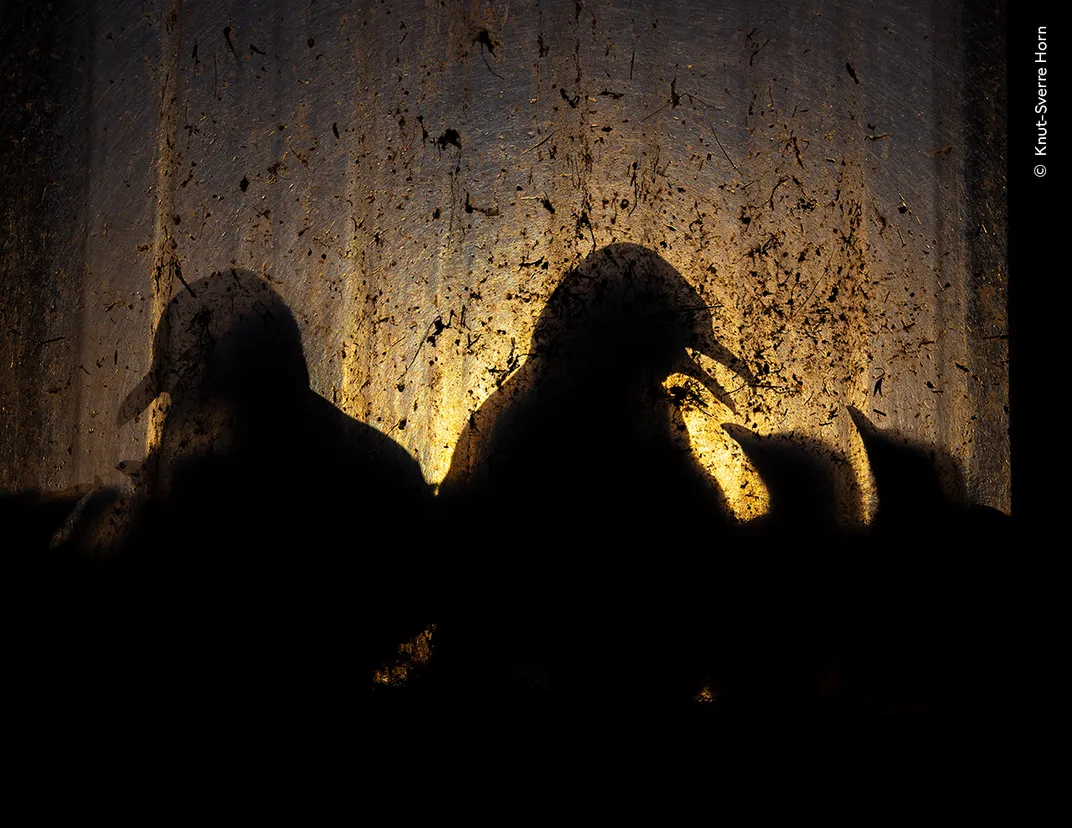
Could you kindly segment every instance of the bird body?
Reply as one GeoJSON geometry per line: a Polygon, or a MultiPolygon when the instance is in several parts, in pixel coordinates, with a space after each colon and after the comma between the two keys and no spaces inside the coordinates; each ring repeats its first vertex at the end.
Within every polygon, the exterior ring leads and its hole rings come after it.
{"type": "Polygon", "coordinates": [[[690,285],[662,259],[639,246],[622,244],[599,250],[565,277],[546,304],[536,328],[528,361],[472,416],[459,442],[439,495],[473,540],[464,551],[462,582],[481,585],[455,620],[469,640],[467,660],[497,660],[501,672],[517,661],[544,664],[555,691],[575,699],[652,698],[684,692],[683,662],[697,624],[699,593],[730,521],[719,488],[694,457],[683,418],[664,390],[662,381],[696,349],[721,361],[740,365],[713,339],[709,311],[690,285]]]}
{"type": "Polygon", "coordinates": [[[156,445],[144,465],[150,480],[140,495],[136,526],[123,548],[132,624],[130,647],[142,655],[139,695],[149,703],[178,698],[202,710],[240,708],[249,716],[271,709],[341,711],[371,682],[373,669],[425,621],[400,584],[408,560],[418,555],[433,497],[415,460],[387,436],[347,415],[311,390],[298,327],[288,308],[264,278],[229,269],[195,283],[168,306],[158,328],[153,367],[123,406],[120,418],[136,416],[159,392],[169,393],[156,445]]]}

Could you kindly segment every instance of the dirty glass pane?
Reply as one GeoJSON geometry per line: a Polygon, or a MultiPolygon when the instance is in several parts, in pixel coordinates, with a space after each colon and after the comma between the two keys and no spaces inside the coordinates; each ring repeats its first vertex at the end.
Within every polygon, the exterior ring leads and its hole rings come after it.
{"type": "MultiPolygon", "coordinates": [[[[571,403],[568,424],[544,433],[575,440],[565,458],[595,444],[619,475],[660,468],[645,440],[659,428],[671,429],[679,468],[711,488],[720,526],[774,515],[775,491],[758,442],[772,440],[818,467],[830,519],[840,532],[862,530],[881,509],[871,432],[919,449],[936,472],[937,498],[1010,512],[1003,3],[767,1],[743,3],[539,2],[57,2],[5,10],[2,282],[0,286],[0,487],[9,492],[64,493],[73,503],[90,491],[166,493],[182,457],[232,451],[245,411],[278,403],[305,427],[383,446],[398,482],[422,478],[420,522],[385,511],[393,526],[329,515],[332,533],[365,544],[479,544],[505,530],[500,513],[486,521],[467,500],[444,518],[433,497],[497,478],[495,459],[516,449],[529,465],[551,455],[490,437],[548,415],[542,401],[596,385],[605,393],[571,403]],[[630,431],[620,425],[622,403],[609,387],[632,368],[659,380],[630,431]],[[288,331],[232,353],[237,331],[268,318],[288,331]],[[268,362],[304,391],[282,404],[257,389],[287,386],[249,368],[268,362]],[[246,390],[221,398],[216,382],[246,390]],[[540,398],[536,416],[516,399],[540,398]]],[[[526,477],[529,501],[509,506],[509,530],[538,547],[565,504],[526,477]]],[[[709,518],[692,501],[661,524],[691,536],[709,518]]],[[[286,473],[311,483],[335,473],[286,455],[286,473]]],[[[408,652],[426,654],[431,626],[406,632],[408,652]]],[[[288,450],[331,453],[287,437],[288,450]]],[[[127,530],[95,528],[106,545],[127,530]]]]}

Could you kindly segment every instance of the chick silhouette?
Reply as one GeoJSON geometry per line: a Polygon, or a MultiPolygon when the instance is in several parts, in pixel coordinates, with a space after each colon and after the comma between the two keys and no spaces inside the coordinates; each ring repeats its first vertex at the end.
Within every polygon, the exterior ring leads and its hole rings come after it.
{"type": "Polygon", "coordinates": [[[693,287],[661,257],[638,245],[614,244],[595,252],[561,279],[537,321],[527,360],[472,416],[457,446],[439,495],[477,538],[459,569],[459,583],[481,584],[466,596],[468,619],[455,625],[455,647],[470,647],[463,660],[481,662],[480,674],[504,676],[516,686],[523,675],[549,697],[608,703],[668,697],[683,690],[700,598],[692,588],[704,584],[711,561],[730,523],[720,489],[693,456],[684,420],[662,384],[671,373],[683,372],[697,379],[729,407],[733,398],[688,355],[691,348],[751,379],[746,366],[714,338],[709,309],[693,287]]]}
{"type": "Polygon", "coordinates": [[[1012,535],[1011,519],[995,509],[965,502],[963,481],[953,460],[936,449],[923,447],[896,433],[878,429],[855,407],[848,410],[863,440],[878,497],[876,513],[866,535],[868,574],[863,581],[857,630],[863,638],[858,649],[872,653],[871,659],[859,659],[858,685],[877,688],[871,695],[884,696],[893,710],[909,705],[929,712],[966,713],[986,703],[981,690],[991,679],[989,674],[1011,626],[1003,608],[1007,585],[1002,584],[1005,558],[1012,535]]]}
{"type": "Polygon", "coordinates": [[[727,610],[722,627],[731,633],[726,641],[724,707],[795,715],[814,710],[821,670],[846,647],[844,631],[854,599],[851,585],[858,565],[850,551],[859,537],[850,524],[861,512],[860,490],[846,457],[829,446],[797,434],[759,435],[739,425],[726,423],[722,429],[740,445],[762,479],[770,496],[768,512],[740,526],[735,545],[748,552],[742,556],[723,603],[727,610]]]}
{"type": "Polygon", "coordinates": [[[727,423],[722,427],[741,447],[758,472],[768,490],[770,507],[765,515],[745,525],[748,534],[758,539],[765,545],[778,544],[791,538],[801,542],[816,543],[833,541],[840,533],[843,512],[857,516],[861,510],[860,493],[851,468],[843,455],[816,441],[793,434],[759,435],[739,425],[727,423]]]}
{"type": "Polygon", "coordinates": [[[924,447],[900,435],[878,429],[856,408],[850,407],[849,412],[864,443],[878,496],[878,505],[872,526],[877,540],[903,540],[907,534],[914,535],[914,548],[943,547],[966,531],[986,549],[997,548],[1005,541],[1010,522],[1007,516],[991,507],[967,503],[961,474],[952,459],[936,449],[924,447]]]}
{"type": "Polygon", "coordinates": [[[410,553],[418,547],[431,494],[416,462],[387,436],[349,417],[311,390],[299,330],[293,315],[267,280],[243,270],[219,271],[176,294],[164,312],[154,340],[152,366],[120,408],[120,422],[138,416],[162,392],[169,397],[155,426],[156,444],[141,469],[143,509],[126,551],[134,616],[142,621],[133,646],[148,658],[141,680],[146,699],[196,699],[198,708],[288,711],[317,700],[309,709],[335,711],[370,680],[372,669],[405,633],[423,622],[397,585],[410,553]],[[386,605],[392,610],[369,616],[369,607],[386,605]]]}

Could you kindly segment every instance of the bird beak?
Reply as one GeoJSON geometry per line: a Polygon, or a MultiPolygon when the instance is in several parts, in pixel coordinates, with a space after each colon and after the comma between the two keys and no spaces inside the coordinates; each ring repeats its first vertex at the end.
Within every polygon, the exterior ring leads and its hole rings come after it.
{"type": "Polygon", "coordinates": [[[156,370],[151,368],[140,382],[126,397],[120,406],[117,418],[117,425],[123,426],[136,418],[149,407],[159,394],[156,370]]]}
{"type": "MultiPolygon", "coordinates": [[[[745,363],[722,345],[711,335],[700,336],[702,341],[693,344],[692,350],[727,368],[749,385],[755,384],[755,377],[745,363]]],[[[686,351],[682,355],[674,371],[696,380],[733,413],[738,413],[731,392],[724,388],[718,380],[707,371],[686,351]]]]}
{"type": "Polygon", "coordinates": [[[736,409],[729,394],[714,377],[702,368],[686,351],[672,370],[672,373],[682,374],[697,381],[724,405],[736,414],[736,409]]]}
{"type": "Polygon", "coordinates": [[[733,423],[722,423],[722,430],[727,434],[744,449],[746,454],[752,449],[759,445],[759,438],[752,432],[748,429],[733,423]]]}
{"type": "Polygon", "coordinates": [[[866,442],[874,437],[876,430],[874,426],[866,416],[858,409],[854,406],[847,406],[848,412],[862,439],[866,442]]]}

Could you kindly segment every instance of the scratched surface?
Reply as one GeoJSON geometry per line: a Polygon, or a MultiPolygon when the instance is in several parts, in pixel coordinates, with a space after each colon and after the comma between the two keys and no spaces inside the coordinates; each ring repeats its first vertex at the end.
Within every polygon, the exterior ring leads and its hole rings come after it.
{"type": "Polygon", "coordinates": [[[233,266],[267,276],[300,324],[313,389],[346,412],[388,434],[416,458],[429,483],[442,481],[469,415],[524,363],[539,312],[562,276],[596,249],[615,242],[640,243],[663,257],[705,297],[716,339],[746,362],[757,382],[734,389],[736,414],[699,388],[683,412],[695,450],[741,517],[762,511],[762,486],[721,424],[734,423],[765,434],[792,432],[846,456],[866,491],[866,458],[846,407],[951,457],[973,501],[1009,510],[1004,140],[1004,25],[1001,4],[909,2],[315,2],[149,2],[61,0],[50,14],[23,10],[5,20],[12,47],[4,63],[3,279],[0,285],[0,487],[59,489],[82,483],[122,484],[121,461],[142,458],[159,437],[159,409],[119,425],[119,405],[146,373],[159,315],[184,284],[233,266]]]}

